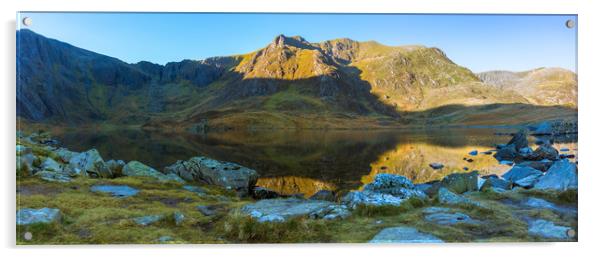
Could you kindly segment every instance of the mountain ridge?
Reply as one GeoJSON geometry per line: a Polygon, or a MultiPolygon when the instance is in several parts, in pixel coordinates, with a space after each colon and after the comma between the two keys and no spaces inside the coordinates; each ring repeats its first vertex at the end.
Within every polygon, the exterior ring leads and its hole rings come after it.
{"type": "Polygon", "coordinates": [[[17,116],[29,121],[73,125],[93,122],[142,125],[146,127],[168,127],[197,128],[206,126],[237,127],[365,127],[399,125],[416,120],[408,114],[417,110],[427,116],[428,110],[448,105],[529,104],[529,100],[514,90],[506,90],[483,83],[479,76],[453,62],[440,49],[421,46],[386,46],[373,41],[360,42],[345,38],[310,43],[300,36],[287,37],[281,34],[265,47],[246,54],[167,63],[162,65],[144,61],[129,64],[115,58],[99,54],[45,37],[28,30],[18,30],[17,35],[18,57],[17,116]]]}

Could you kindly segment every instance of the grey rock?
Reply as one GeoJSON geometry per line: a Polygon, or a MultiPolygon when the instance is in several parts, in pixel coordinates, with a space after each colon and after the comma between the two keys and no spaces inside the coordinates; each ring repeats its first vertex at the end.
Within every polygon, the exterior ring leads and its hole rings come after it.
{"type": "Polygon", "coordinates": [[[545,159],[554,161],[559,159],[559,153],[555,148],[548,144],[542,144],[531,154],[525,159],[538,161],[543,160],[545,159]]]}
{"type": "Polygon", "coordinates": [[[505,190],[507,190],[511,189],[512,184],[509,182],[503,179],[501,179],[494,177],[490,177],[486,179],[481,188],[481,191],[485,190],[489,188],[497,188],[505,190]]]}
{"type": "Polygon", "coordinates": [[[540,174],[536,174],[532,175],[525,177],[513,182],[514,184],[524,188],[532,188],[535,183],[542,175],[540,174]]]}
{"type": "Polygon", "coordinates": [[[122,160],[110,160],[106,162],[106,164],[109,169],[115,177],[122,176],[123,174],[123,167],[127,164],[122,160]]]}
{"type": "Polygon", "coordinates": [[[164,174],[140,162],[136,161],[129,161],[123,168],[123,175],[128,176],[138,176],[151,177],[163,182],[172,181],[182,183],[186,182],[175,174],[164,174]]]}
{"type": "Polygon", "coordinates": [[[280,197],[280,195],[276,192],[263,187],[254,187],[252,190],[252,197],[255,199],[271,199],[280,197]]]}
{"type": "Polygon", "coordinates": [[[119,198],[124,198],[136,195],[139,191],[139,190],[129,186],[125,185],[94,185],[89,189],[93,192],[98,192],[109,193],[113,196],[119,198]]]}
{"type": "Polygon", "coordinates": [[[443,243],[443,241],[437,237],[430,234],[420,232],[414,228],[410,227],[401,226],[397,227],[386,228],[382,230],[369,241],[369,243],[443,243]]]}
{"type": "Polygon", "coordinates": [[[480,203],[462,196],[454,193],[444,187],[440,187],[438,193],[438,201],[443,204],[453,205],[464,204],[472,205],[477,206],[482,206],[480,203]]]}
{"type": "Polygon", "coordinates": [[[60,148],[54,151],[61,160],[66,163],[69,163],[71,159],[79,154],[79,153],[71,151],[65,148],[60,148]]]}
{"type": "Polygon", "coordinates": [[[29,225],[39,223],[44,223],[48,224],[49,223],[58,222],[61,217],[59,209],[49,208],[34,209],[28,208],[23,208],[18,210],[16,214],[16,225],[29,225]]]}
{"type": "Polygon", "coordinates": [[[182,213],[178,211],[177,211],[173,213],[173,215],[174,221],[176,226],[180,226],[184,221],[185,219],[185,215],[182,213]]]}
{"type": "Polygon", "coordinates": [[[474,220],[469,216],[465,214],[459,212],[451,213],[442,212],[438,213],[427,214],[424,219],[429,222],[434,223],[441,225],[445,225],[466,224],[477,224],[478,222],[474,220]]]}
{"type": "Polygon", "coordinates": [[[547,171],[551,166],[553,163],[553,162],[546,159],[542,159],[544,160],[536,161],[526,161],[518,163],[517,166],[528,167],[530,167],[539,170],[543,172],[547,171]]]}
{"type": "Polygon", "coordinates": [[[535,220],[529,222],[528,234],[545,238],[558,239],[568,239],[568,232],[570,229],[570,227],[560,226],[554,224],[553,222],[541,219],[535,220]]]}
{"type": "Polygon", "coordinates": [[[543,173],[540,171],[530,167],[526,166],[513,166],[509,171],[502,175],[502,177],[506,180],[513,182],[517,181],[523,178],[535,175],[537,175],[541,176],[543,173]]]}
{"type": "Polygon", "coordinates": [[[46,170],[42,170],[42,171],[36,173],[35,176],[36,176],[43,180],[51,182],[59,182],[63,183],[70,182],[72,179],[70,175],[64,172],[58,172],[46,170]]]}
{"type": "Polygon", "coordinates": [[[529,147],[529,144],[527,138],[527,131],[523,129],[516,133],[515,134],[512,138],[507,144],[507,146],[510,145],[514,145],[514,146],[517,151],[522,148],[529,147]]]}
{"type": "Polygon", "coordinates": [[[415,188],[413,184],[410,180],[403,176],[391,174],[379,174],[375,176],[374,181],[364,186],[363,191],[367,191],[384,194],[388,194],[405,200],[412,197],[415,197],[423,199],[427,198],[425,193],[415,188]]]}
{"type": "Polygon", "coordinates": [[[512,161],[517,157],[518,153],[514,145],[509,145],[511,146],[506,146],[500,149],[493,155],[497,160],[501,162],[504,161],[512,161]]]}
{"type": "Polygon", "coordinates": [[[417,184],[415,185],[415,189],[419,190],[423,192],[428,195],[428,193],[427,193],[433,186],[433,184],[425,183],[421,183],[423,184],[417,184]]]}
{"type": "Polygon", "coordinates": [[[169,236],[162,236],[157,240],[161,243],[165,243],[169,242],[174,241],[173,237],[169,236]]]}
{"type": "Polygon", "coordinates": [[[314,200],[318,200],[329,201],[333,202],[336,201],[336,196],[334,192],[329,190],[320,190],[310,197],[309,199],[314,200]]]}
{"type": "Polygon", "coordinates": [[[428,165],[432,168],[438,170],[436,169],[441,169],[445,166],[443,164],[439,163],[431,163],[428,165]]]}
{"type": "Polygon", "coordinates": [[[441,181],[442,185],[452,191],[461,194],[470,191],[477,191],[479,187],[478,184],[478,171],[474,171],[469,173],[454,173],[447,176],[441,181]]]}
{"type": "Polygon", "coordinates": [[[512,161],[502,160],[501,159],[500,164],[504,165],[513,166],[514,164],[514,162],[512,161]]]}
{"type": "Polygon", "coordinates": [[[368,191],[353,191],[346,194],[341,201],[349,207],[353,209],[360,205],[379,206],[391,205],[392,206],[400,206],[402,202],[408,200],[388,194],[379,193],[368,191]]]}
{"type": "Polygon", "coordinates": [[[144,216],[136,218],[134,220],[135,223],[142,226],[147,226],[157,222],[161,220],[164,217],[161,215],[146,215],[148,216],[144,216]]]}
{"type": "Polygon", "coordinates": [[[47,158],[41,163],[40,168],[43,170],[54,172],[62,172],[63,170],[63,169],[62,165],[55,161],[55,160],[51,158],[47,158]]]}
{"type": "Polygon", "coordinates": [[[540,177],[533,187],[535,189],[548,189],[562,191],[569,189],[575,189],[578,187],[577,176],[577,165],[565,159],[561,159],[563,160],[556,161],[545,174],[544,176],[540,177]]]}
{"type": "Polygon", "coordinates": [[[96,149],[92,149],[85,152],[83,152],[72,157],[69,161],[68,168],[73,172],[79,175],[95,177],[104,178],[112,178],[113,175],[100,155],[96,149]]]}
{"type": "Polygon", "coordinates": [[[577,210],[576,207],[569,207],[557,205],[548,201],[538,198],[532,197],[528,197],[528,198],[522,201],[520,205],[536,209],[548,209],[558,213],[564,214],[575,215],[577,214],[577,210]]]}
{"type": "Polygon", "coordinates": [[[519,155],[521,155],[523,157],[527,157],[531,155],[532,153],[533,155],[533,150],[529,147],[525,147],[518,150],[519,155]]]}
{"type": "Polygon", "coordinates": [[[269,215],[261,216],[260,216],[257,218],[258,222],[262,222],[260,223],[267,222],[284,222],[285,220],[285,218],[280,215],[276,214],[267,214],[269,215]]]}
{"type": "Polygon", "coordinates": [[[332,202],[316,200],[308,200],[293,198],[281,198],[277,199],[269,199],[263,200],[243,206],[242,212],[260,221],[267,221],[286,220],[293,217],[300,217],[300,216],[318,219],[322,218],[329,219],[343,218],[349,216],[350,214],[346,207],[332,202]]]}
{"type": "Polygon", "coordinates": [[[165,173],[172,173],[177,175],[187,181],[194,181],[217,185],[230,189],[238,191],[243,196],[248,195],[255,184],[259,176],[256,171],[234,163],[218,161],[205,157],[194,157],[187,161],[179,161],[172,165],[165,168],[165,173]]]}

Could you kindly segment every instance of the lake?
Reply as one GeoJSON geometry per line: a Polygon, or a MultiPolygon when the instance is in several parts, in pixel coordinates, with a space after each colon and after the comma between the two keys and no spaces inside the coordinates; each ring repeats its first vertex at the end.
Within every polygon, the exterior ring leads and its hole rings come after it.
{"type": "MultiPolygon", "coordinates": [[[[500,174],[508,170],[510,166],[499,164],[492,156],[483,153],[496,148],[496,144],[507,142],[511,137],[507,135],[496,135],[495,132],[511,132],[515,130],[483,128],[481,129],[444,129],[421,131],[378,130],[374,131],[354,130],[300,130],[238,131],[212,132],[201,135],[182,133],[166,133],[137,130],[68,130],[54,134],[63,146],[75,151],[84,151],[95,147],[105,160],[120,159],[125,161],[138,160],[158,170],[179,160],[186,160],[195,156],[205,156],[219,160],[233,162],[255,169],[261,176],[257,185],[269,188],[283,194],[304,193],[307,197],[322,189],[337,191],[359,189],[364,183],[369,183],[377,173],[392,173],[405,176],[418,183],[439,179],[450,173],[477,170],[482,174],[500,174]],[[428,166],[434,162],[445,164],[444,169],[435,170],[428,166]],[[468,155],[474,149],[480,153],[475,156],[468,155]]],[[[556,149],[569,148],[566,153],[577,154],[577,141],[576,137],[555,138],[556,149]]]]}

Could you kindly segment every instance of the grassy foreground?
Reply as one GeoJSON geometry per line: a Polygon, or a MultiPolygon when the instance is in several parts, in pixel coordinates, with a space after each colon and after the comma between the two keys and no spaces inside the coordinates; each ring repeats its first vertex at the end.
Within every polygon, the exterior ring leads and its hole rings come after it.
{"type": "Polygon", "coordinates": [[[246,198],[240,199],[230,192],[214,186],[201,186],[208,194],[201,195],[182,189],[182,185],[177,183],[162,183],[146,177],[124,177],[113,179],[78,178],[68,183],[51,183],[32,176],[17,180],[17,208],[57,208],[61,210],[61,221],[51,224],[41,224],[17,227],[17,244],[123,244],[182,243],[330,243],[338,242],[353,243],[365,243],[382,229],[393,226],[408,225],[436,236],[447,242],[474,242],[535,241],[544,240],[528,235],[527,224],[517,217],[524,215],[534,218],[545,218],[558,224],[577,228],[577,217],[565,217],[548,210],[517,210],[501,202],[505,200],[519,200],[529,196],[536,196],[558,204],[576,203],[576,191],[559,194],[529,190],[509,191],[502,194],[488,191],[473,193],[467,196],[484,204],[486,208],[470,206],[450,206],[454,209],[486,223],[477,225],[459,224],[452,226],[442,226],[424,221],[422,211],[425,207],[438,205],[437,199],[425,201],[411,199],[400,207],[375,207],[361,206],[354,211],[352,216],[346,219],[329,221],[298,218],[279,223],[260,223],[238,211],[241,206],[255,200],[246,198]],[[103,184],[126,185],[139,189],[139,194],[125,198],[116,198],[107,194],[90,192],[90,186],[103,184]],[[137,224],[132,219],[146,215],[163,215],[161,221],[145,226],[137,224]],[[206,216],[197,210],[198,205],[211,205],[218,206],[216,215],[206,216]],[[174,213],[181,213],[186,218],[179,225],[175,222],[174,213]],[[24,232],[32,232],[33,240],[24,240],[24,232]],[[170,238],[161,242],[159,238],[170,238]]]}

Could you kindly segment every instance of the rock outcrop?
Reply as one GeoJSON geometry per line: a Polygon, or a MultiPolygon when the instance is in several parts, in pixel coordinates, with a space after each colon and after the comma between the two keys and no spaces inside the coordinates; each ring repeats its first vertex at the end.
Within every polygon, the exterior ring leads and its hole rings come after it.
{"type": "Polygon", "coordinates": [[[157,179],[160,181],[172,181],[182,183],[184,183],[184,180],[175,174],[164,174],[140,162],[136,161],[130,161],[124,166],[122,171],[124,176],[135,176],[152,177],[157,179]]]}
{"type": "Polygon", "coordinates": [[[194,157],[187,161],[179,161],[172,165],[165,168],[165,174],[175,174],[187,181],[192,181],[201,182],[214,185],[218,185],[230,189],[235,190],[244,196],[249,195],[251,190],[254,186],[259,176],[255,170],[230,162],[224,162],[204,157],[194,157]]]}
{"type": "Polygon", "coordinates": [[[355,208],[359,205],[371,205],[376,206],[391,205],[398,206],[403,202],[413,197],[421,199],[427,198],[427,195],[422,191],[416,188],[410,180],[402,176],[390,174],[378,174],[374,179],[374,181],[364,186],[363,190],[350,192],[341,200],[351,208],[355,208]]]}
{"type": "Polygon", "coordinates": [[[284,199],[275,199],[261,200],[255,203],[246,205],[241,209],[243,213],[245,213],[256,219],[260,222],[281,222],[294,217],[307,217],[317,219],[326,219],[328,220],[344,218],[351,214],[344,205],[340,205],[332,202],[317,200],[309,200],[293,198],[288,198],[284,199]]]}
{"type": "Polygon", "coordinates": [[[565,159],[558,161],[556,161],[544,175],[540,177],[538,181],[534,184],[533,188],[538,189],[547,189],[563,191],[569,189],[576,189],[578,186],[577,178],[578,180],[577,172],[577,168],[575,164],[565,159]]]}
{"type": "Polygon", "coordinates": [[[24,208],[18,210],[16,214],[16,225],[30,225],[38,223],[43,223],[47,224],[59,221],[61,217],[59,209],[49,208],[34,209],[28,208],[24,208]]]}
{"type": "Polygon", "coordinates": [[[414,228],[410,227],[401,226],[397,227],[386,228],[382,230],[369,241],[369,243],[441,243],[445,242],[433,235],[421,232],[414,228]]]}

